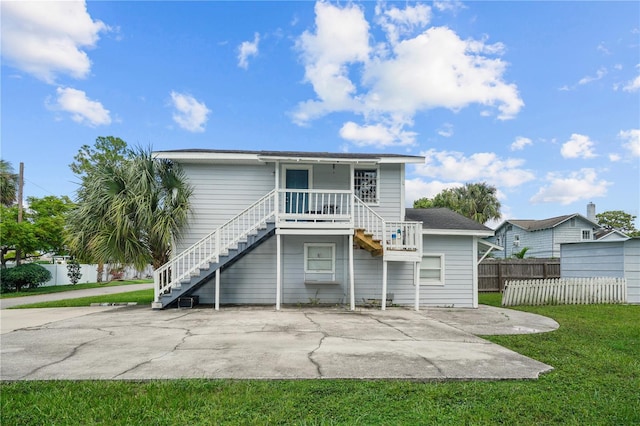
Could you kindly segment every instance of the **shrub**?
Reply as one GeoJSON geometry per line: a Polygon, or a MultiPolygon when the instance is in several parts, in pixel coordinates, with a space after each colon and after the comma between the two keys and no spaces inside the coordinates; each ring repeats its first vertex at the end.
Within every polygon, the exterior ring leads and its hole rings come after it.
{"type": "Polygon", "coordinates": [[[75,260],[70,260],[67,264],[67,275],[69,278],[72,284],[74,285],[78,283],[82,276],[81,272],[80,271],[81,267],[79,263],[75,260]]]}
{"type": "Polygon", "coordinates": [[[2,287],[8,289],[17,291],[21,291],[22,287],[27,286],[30,288],[35,288],[51,279],[51,273],[43,267],[37,264],[30,263],[20,265],[13,268],[4,269],[2,272],[2,287]]]}

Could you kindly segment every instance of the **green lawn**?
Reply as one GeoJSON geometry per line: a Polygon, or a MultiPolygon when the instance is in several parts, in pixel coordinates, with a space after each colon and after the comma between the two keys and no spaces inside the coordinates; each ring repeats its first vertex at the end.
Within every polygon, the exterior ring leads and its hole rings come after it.
{"type": "Polygon", "coordinates": [[[49,286],[43,287],[36,287],[38,288],[24,290],[20,292],[15,292],[1,293],[0,298],[12,298],[38,295],[72,291],[86,289],[102,287],[120,286],[125,285],[146,283],[150,283],[154,280],[146,279],[141,280],[112,281],[107,283],[88,283],[72,285],[49,286]]]}
{"type": "Polygon", "coordinates": [[[151,305],[154,297],[154,289],[145,290],[131,291],[108,295],[93,296],[78,298],[66,299],[62,300],[19,305],[8,309],[48,308],[69,307],[80,307],[89,306],[93,303],[121,303],[134,302],[140,305],[151,305]]]}
{"type": "MultiPolygon", "coordinates": [[[[625,425],[640,424],[640,306],[610,305],[528,307],[520,309],[552,317],[560,323],[560,329],[551,333],[515,336],[493,336],[488,339],[555,367],[554,371],[532,380],[426,382],[390,381],[329,380],[272,381],[184,380],[134,382],[112,381],[59,381],[2,383],[0,387],[1,409],[0,424],[152,424],[156,425],[197,424],[360,424],[364,425],[379,424],[399,425],[416,424],[514,424],[625,425]]],[[[495,296],[481,295],[480,302],[496,304],[495,296]]]]}

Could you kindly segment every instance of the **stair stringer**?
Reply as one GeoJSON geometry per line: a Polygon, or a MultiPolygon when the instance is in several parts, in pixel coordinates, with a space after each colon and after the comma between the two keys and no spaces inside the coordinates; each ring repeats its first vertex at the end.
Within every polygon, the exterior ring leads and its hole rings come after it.
{"type": "Polygon", "coordinates": [[[167,308],[176,303],[179,297],[185,297],[190,295],[205,284],[215,277],[215,273],[219,270],[223,271],[241,259],[274,235],[275,235],[275,222],[267,222],[264,228],[258,229],[256,233],[247,235],[247,241],[239,242],[237,248],[230,248],[227,253],[220,255],[217,262],[210,263],[208,268],[200,268],[199,273],[191,276],[190,280],[182,282],[180,286],[172,288],[170,292],[162,295],[160,299],[163,308],[167,308]]]}

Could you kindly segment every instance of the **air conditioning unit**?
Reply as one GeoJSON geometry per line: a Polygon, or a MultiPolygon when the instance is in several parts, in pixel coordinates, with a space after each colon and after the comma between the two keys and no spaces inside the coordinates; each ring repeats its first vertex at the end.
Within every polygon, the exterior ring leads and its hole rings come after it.
{"type": "Polygon", "coordinates": [[[518,247],[519,247],[520,243],[520,241],[518,240],[514,240],[513,244],[513,246],[518,247]]]}

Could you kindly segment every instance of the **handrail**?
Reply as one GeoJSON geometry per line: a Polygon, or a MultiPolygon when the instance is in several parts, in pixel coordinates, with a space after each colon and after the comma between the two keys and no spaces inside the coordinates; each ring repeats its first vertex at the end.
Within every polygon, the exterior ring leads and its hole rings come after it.
{"type": "Polygon", "coordinates": [[[422,242],[422,223],[413,221],[387,221],[359,198],[354,195],[354,228],[359,229],[365,229],[368,233],[372,234],[373,239],[380,240],[384,251],[388,250],[396,250],[417,251],[421,252],[422,242]]]}
{"type": "Polygon", "coordinates": [[[220,255],[255,231],[269,219],[274,216],[276,211],[275,200],[276,191],[273,190],[252,205],[228,221],[217,229],[174,257],[166,263],[154,271],[154,301],[159,302],[160,297],[181,281],[188,278],[201,267],[210,263],[218,261],[220,255]]]}

